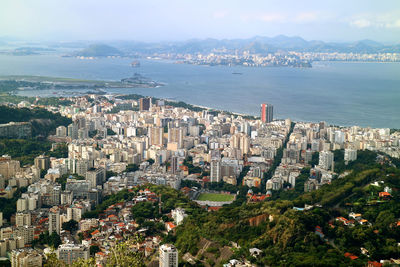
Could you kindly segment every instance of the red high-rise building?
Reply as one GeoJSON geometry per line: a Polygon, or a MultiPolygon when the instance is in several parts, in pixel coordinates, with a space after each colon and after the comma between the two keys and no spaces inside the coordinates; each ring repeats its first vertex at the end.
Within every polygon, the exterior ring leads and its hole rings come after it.
{"type": "Polygon", "coordinates": [[[270,104],[263,103],[262,105],[261,103],[261,118],[262,122],[267,123],[272,122],[273,120],[273,106],[270,104]]]}

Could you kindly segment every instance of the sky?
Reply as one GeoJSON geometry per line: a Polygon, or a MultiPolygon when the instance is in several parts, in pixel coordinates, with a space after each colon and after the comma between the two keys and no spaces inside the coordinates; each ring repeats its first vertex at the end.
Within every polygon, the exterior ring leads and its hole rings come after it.
{"type": "Polygon", "coordinates": [[[0,36],[18,37],[27,40],[47,41],[98,40],[132,40],[152,42],[157,41],[178,41],[196,38],[213,38],[222,39],[247,38],[255,36],[275,36],[280,34],[303,37],[307,40],[340,41],[338,42],[368,39],[386,43],[400,43],[400,0],[255,0],[64,0],[0,0],[0,36]]]}

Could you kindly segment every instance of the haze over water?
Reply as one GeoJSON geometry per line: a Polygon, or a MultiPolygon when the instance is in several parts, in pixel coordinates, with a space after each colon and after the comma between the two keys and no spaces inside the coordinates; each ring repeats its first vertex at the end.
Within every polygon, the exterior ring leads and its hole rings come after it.
{"type": "MultiPolygon", "coordinates": [[[[34,75],[103,80],[118,80],[128,77],[137,72],[156,81],[165,82],[166,86],[154,88],[107,89],[111,93],[134,93],[183,101],[188,103],[241,113],[259,115],[260,104],[264,102],[274,104],[275,118],[288,118],[299,121],[324,121],[338,125],[355,125],[377,127],[400,128],[400,63],[336,63],[318,62],[313,64],[313,68],[302,69],[298,68],[276,67],[264,68],[186,65],[163,61],[141,60],[141,68],[130,68],[131,59],[108,59],[82,60],[74,58],[64,58],[54,55],[26,56],[10,56],[0,55],[0,75],[34,75]],[[242,73],[242,75],[232,74],[234,72],[242,73]]],[[[26,91],[25,95],[42,95],[54,96],[50,91],[26,91]]]]}

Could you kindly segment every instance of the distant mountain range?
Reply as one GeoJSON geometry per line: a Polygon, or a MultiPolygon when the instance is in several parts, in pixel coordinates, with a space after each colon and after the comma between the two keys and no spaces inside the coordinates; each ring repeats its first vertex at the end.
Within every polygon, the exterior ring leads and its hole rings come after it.
{"type": "Polygon", "coordinates": [[[392,45],[385,45],[375,41],[369,40],[363,40],[355,42],[347,43],[325,42],[316,40],[308,41],[300,37],[290,37],[283,35],[279,35],[275,37],[266,37],[258,36],[247,39],[224,39],[220,40],[216,39],[194,39],[181,42],[171,42],[149,43],[126,41],[114,42],[110,44],[127,53],[137,52],[140,53],[160,53],[164,52],[173,53],[197,53],[195,52],[205,53],[225,49],[229,51],[248,51],[260,54],[271,53],[280,51],[285,52],[289,51],[308,52],[318,52],[373,53],[382,53],[387,52],[389,53],[400,52],[400,44],[392,45]]]}
{"type": "MultiPolygon", "coordinates": [[[[388,45],[384,44],[368,39],[355,42],[342,43],[336,42],[327,42],[316,40],[309,41],[297,36],[291,37],[283,35],[279,35],[275,37],[268,37],[258,36],[246,39],[195,39],[179,42],[161,42],[149,43],[133,41],[115,41],[93,44],[84,49],[70,54],[73,56],[96,57],[117,56],[128,56],[159,53],[206,53],[226,51],[231,53],[238,52],[249,51],[256,54],[265,54],[279,52],[297,51],[298,52],[331,52],[354,53],[400,53],[400,44],[388,45]]],[[[82,47],[86,47],[88,42],[82,42],[82,47]]],[[[56,47],[64,47],[63,43],[59,43],[56,47]]],[[[53,43],[52,47],[55,47],[53,43]]]]}

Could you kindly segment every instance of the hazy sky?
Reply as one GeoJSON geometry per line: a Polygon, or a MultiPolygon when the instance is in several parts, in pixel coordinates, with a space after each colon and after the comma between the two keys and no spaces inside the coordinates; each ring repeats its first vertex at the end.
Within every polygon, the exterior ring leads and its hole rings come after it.
{"type": "Polygon", "coordinates": [[[0,0],[0,36],[12,36],[38,40],[105,40],[116,39],[149,41],[170,40],[183,40],[193,38],[245,38],[257,35],[266,36],[274,36],[280,34],[301,36],[306,39],[318,39],[328,41],[353,41],[367,38],[383,42],[393,42],[400,43],[400,0],[285,0],[139,0],[0,0]]]}

